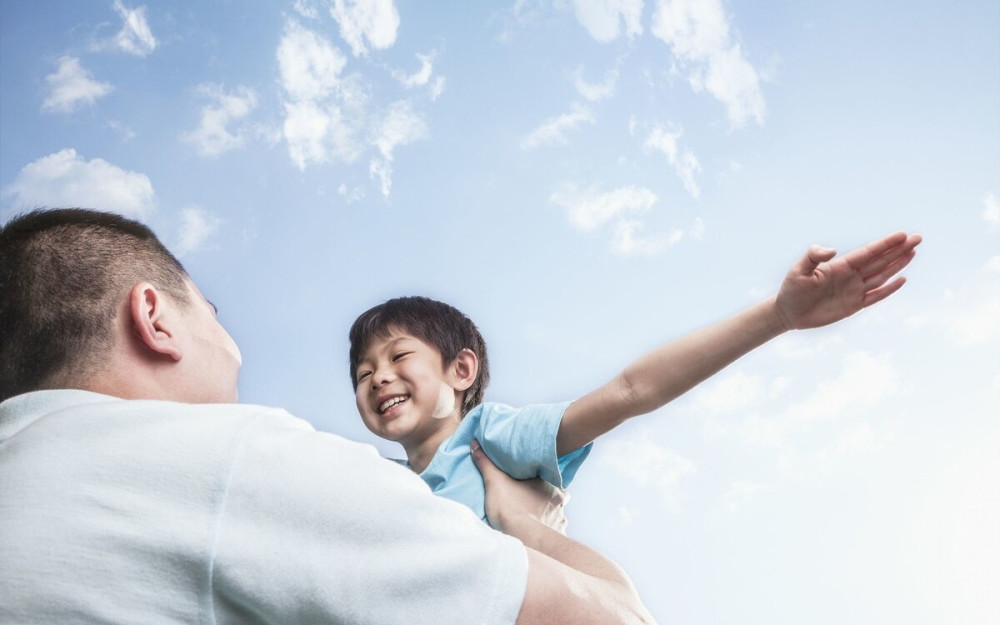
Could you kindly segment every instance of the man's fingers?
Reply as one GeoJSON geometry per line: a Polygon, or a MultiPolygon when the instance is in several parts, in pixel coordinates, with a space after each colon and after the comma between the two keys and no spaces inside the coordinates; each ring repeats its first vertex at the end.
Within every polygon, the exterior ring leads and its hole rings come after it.
{"type": "Polygon", "coordinates": [[[471,444],[471,453],[474,463],[486,480],[488,473],[499,470],[486,454],[477,440],[473,440],[471,444]]]}

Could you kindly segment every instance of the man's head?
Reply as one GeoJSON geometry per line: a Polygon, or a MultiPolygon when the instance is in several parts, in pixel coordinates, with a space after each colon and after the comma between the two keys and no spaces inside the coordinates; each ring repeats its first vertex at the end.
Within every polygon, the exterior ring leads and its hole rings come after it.
{"type": "MultiPolygon", "coordinates": [[[[178,385],[176,371],[157,380],[168,395],[159,398],[198,401],[226,395],[228,382],[221,381],[200,398],[193,383],[196,360],[221,361],[212,354],[235,350],[235,344],[214,320],[214,314],[181,265],[146,226],[114,214],[82,209],[40,210],[16,217],[0,228],[0,400],[28,391],[50,388],[86,388],[103,391],[118,384],[127,367],[115,366],[123,357],[156,366],[179,362],[185,357],[184,373],[192,382],[178,385]],[[105,385],[92,383],[104,379],[105,385]]],[[[232,393],[235,400],[235,375],[232,393]]]]}
{"type": "Polygon", "coordinates": [[[437,351],[444,366],[452,365],[463,350],[471,350],[477,361],[478,371],[472,384],[465,390],[461,410],[462,415],[482,402],[485,389],[489,382],[489,365],[485,341],[472,321],[460,311],[447,304],[424,297],[402,297],[387,301],[366,311],[357,318],[349,331],[350,347],[350,373],[354,390],[358,388],[358,366],[370,346],[378,339],[388,338],[394,331],[408,334],[422,341],[437,351]]]}

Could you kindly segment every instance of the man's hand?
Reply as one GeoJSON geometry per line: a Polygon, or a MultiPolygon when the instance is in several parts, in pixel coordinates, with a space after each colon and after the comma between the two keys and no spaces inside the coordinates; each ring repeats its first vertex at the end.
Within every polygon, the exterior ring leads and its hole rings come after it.
{"type": "Polygon", "coordinates": [[[473,441],[472,446],[473,459],[484,480],[486,496],[485,505],[487,517],[494,528],[508,533],[516,520],[528,519],[539,522],[565,535],[567,522],[563,508],[570,498],[568,493],[540,479],[518,480],[512,478],[497,467],[487,456],[477,441],[473,441]]]}
{"type": "Polygon", "coordinates": [[[897,232],[837,258],[835,250],[814,245],[790,270],[780,288],[776,301],[776,311],[786,330],[820,327],[843,319],[887,297],[899,289],[906,280],[901,276],[889,281],[915,257],[915,248],[922,240],[920,235],[897,232]]]}

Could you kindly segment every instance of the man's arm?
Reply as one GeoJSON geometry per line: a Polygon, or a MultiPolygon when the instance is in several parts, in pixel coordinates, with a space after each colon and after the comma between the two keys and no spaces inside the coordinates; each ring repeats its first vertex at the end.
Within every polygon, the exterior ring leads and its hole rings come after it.
{"type": "Polygon", "coordinates": [[[581,447],[630,418],[659,408],[692,388],[750,351],[789,330],[818,327],[839,321],[889,296],[906,282],[902,276],[889,280],[911,261],[921,240],[919,235],[897,232],[837,258],[833,249],[814,246],[789,271],[776,295],[727,319],[691,333],[642,356],[608,383],[571,404],[564,413],[557,439],[557,454],[563,455],[581,447]]]}
{"type": "Polygon", "coordinates": [[[642,604],[628,576],[612,561],[590,548],[569,538],[550,526],[553,519],[562,518],[561,509],[566,500],[565,492],[539,479],[523,481],[515,480],[496,467],[475,441],[472,447],[472,456],[483,477],[486,490],[486,510],[492,526],[522,541],[527,549],[529,570],[526,589],[516,625],[537,625],[586,624],[603,625],[654,623],[653,619],[642,604]]]}

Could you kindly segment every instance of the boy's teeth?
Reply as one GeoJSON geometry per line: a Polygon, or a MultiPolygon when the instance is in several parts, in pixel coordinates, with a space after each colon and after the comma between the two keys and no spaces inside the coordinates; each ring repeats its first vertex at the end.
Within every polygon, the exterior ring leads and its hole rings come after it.
{"type": "Polygon", "coordinates": [[[397,396],[386,401],[382,403],[379,407],[379,412],[383,413],[392,407],[406,400],[409,396],[397,396]]]}

